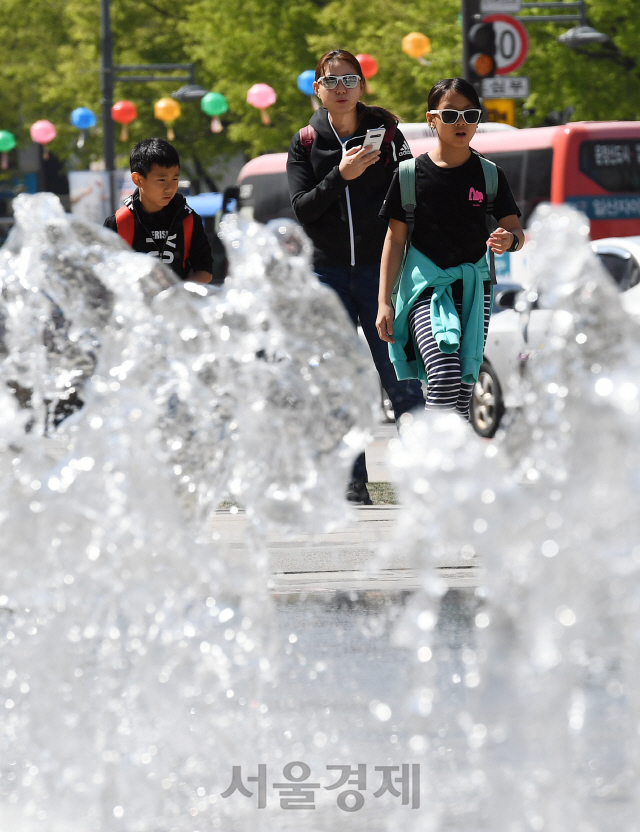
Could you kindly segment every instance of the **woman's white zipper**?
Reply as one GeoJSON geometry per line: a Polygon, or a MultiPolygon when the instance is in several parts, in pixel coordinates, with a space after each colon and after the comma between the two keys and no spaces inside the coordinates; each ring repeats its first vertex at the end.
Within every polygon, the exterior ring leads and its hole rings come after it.
{"type": "MultiPolygon", "coordinates": [[[[355,248],[353,224],[349,192],[349,188],[347,185],[345,189],[349,229],[350,240],[351,260],[350,264],[352,267],[356,265],[355,258],[355,248]]],[[[329,116],[329,122],[336,137],[340,143],[342,148],[342,155],[344,156],[346,152],[346,147],[337,133],[333,125],[329,116]]]]}

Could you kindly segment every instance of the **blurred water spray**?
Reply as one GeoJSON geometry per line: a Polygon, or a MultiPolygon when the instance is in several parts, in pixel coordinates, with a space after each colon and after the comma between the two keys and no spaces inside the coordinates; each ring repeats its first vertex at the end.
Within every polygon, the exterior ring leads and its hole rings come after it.
{"type": "MultiPolygon", "coordinates": [[[[65,215],[53,197],[41,195],[16,202],[17,227],[0,255],[0,505],[2,580],[0,603],[0,828],[20,832],[267,830],[291,828],[355,830],[489,832],[634,830],[638,812],[638,664],[640,532],[636,502],[640,485],[639,332],[621,311],[617,293],[588,252],[583,218],[568,208],[540,208],[533,223],[534,279],[527,296],[554,310],[545,347],[527,367],[524,410],[496,442],[481,440],[453,414],[406,416],[391,454],[402,505],[394,545],[419,570],[422,585],[405,606],[400,598],[361,625],[374,658],[385,630],[393,625],[399,655],[414,655],[398,675],[371,682],[356,670],[334,700],[359,701],[375,687],[358,731],[313,700],[312,687],[295,701],[280,662],[284,652],[267,589],[266,531],[317,532],[345,520],[344,482],[370,428],[376,388],[341,304],[311,275],[307,240],[286,220],[268,228],[231,219],[224,227],[233,277],[218,292],[180,283],[147,256],[132,254],[115,235],[65,215]],[[423,764],[421,811],[374,797],[358,815],[330,805],[311,813],[258,811],[254,802],[222,798],[211,773],[238,764],[305,759],[315,766],[373,759],[378,747],[383,761],[423,764]],[[245,506],[251,521],[250,544],[240,560],[218,534],[212,512],[229,494],[245,506]],[[463,646],[441,642],[448,601],[441,569],[455,564],[460,587],[458,614],[467,633],[463,646]]],[[[294,658],[301,669],[312,655],[321,656],[304,685],[326,670],[325,631],[294,658]]],[[[297,635],[286,633],[287,650],[295,651],[297,635]]]]}
{"type": "MultiPolygon", "coordinates": [[[[231,279],[219,293],[180,284],[149,257],[132,253],[116,235],[65,214],[55,197],[44,194],[15,200],[16,226],[0,256],[1,388],[0,469],[2,545],[1,652],[0,827],[15,830],[193,830],[193,809],[217,759],[264,748],[268,720],[262,691],[272,677],[271,601],[267,592],[266,529],[322,531],[345,519],[344,487],[354,457],[362,448],[370,428],[375,390],[366,359],[338,299],[312,276],[303,237],[293,258],[274,231],[229,220],[224,231],[231,255],[231,279]],[[233,567],[212,525],[212,513],[228,493],[240,500],[254,522],[248,560],[233,567]]],[[[236,808],[210,808],[218,819],[236,808]]],[[[284,236],[289,247],[299,233],[294,229],[284,236]]]]}
{"type": "Polygon", "coordinates": [[[445,734],[457,753],[447,769],[431,756],[441,827],[462,830],[578,830],[588,832],[638,828],[639,743],[640,519],[636,504],[640,487],[640,331],[622,311],[618,293],[585,244],[588,231],[582,215],[566,207],[546,206],[537,211],[532,226],[534,278],[529,295],[554,311],[545,346],[530,364],[525,383],[525,407],[500,442],[485,444],[452,416],[418,417],[404,425],[390,459],[400,478],[400,499],[406,506],[397,545],[409,547],[425,576],[423,592],[417,595],[397,633],[402,642],[414,641],[424,670],[408,709],[428,741],[443,723],[443,709],[450,714],[445,734]],[[458,548],[458,559],[483,562],[482,586],[476,590],[475,639],[463,652],[464,668],[455,708],[439,697],[429,647],[438,612],[438,567],[449,550],[458,548]],[[428,698],[430,716],[420,717],[420,699],[428,698]]]}

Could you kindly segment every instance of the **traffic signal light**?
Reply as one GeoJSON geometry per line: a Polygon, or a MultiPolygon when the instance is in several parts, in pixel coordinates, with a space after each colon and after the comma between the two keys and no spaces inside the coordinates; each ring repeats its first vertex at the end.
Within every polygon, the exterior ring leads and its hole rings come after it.
{"type": "Polygon", "coordinates": [[[482,79],[494,77],[496,68],[496,38],[493,24],[480,22],[472,25],[466,34],[467,42],[466,54],[468,55],[468,65],[464,68],[469,75],[465,76],[474,84],[481,84],[482,79]]]}
{"type": "Polygon", "coordinates": [[[481,10],[481,0],[461,0],[461,15],[463,46],[463,74],[465,79],[473,84],[481,98],[482,96],[482,79],[493,77],[496,71],[496,56],[497,52],[496,33],[492,22],[483,22],[483,14],[481,10]]]}

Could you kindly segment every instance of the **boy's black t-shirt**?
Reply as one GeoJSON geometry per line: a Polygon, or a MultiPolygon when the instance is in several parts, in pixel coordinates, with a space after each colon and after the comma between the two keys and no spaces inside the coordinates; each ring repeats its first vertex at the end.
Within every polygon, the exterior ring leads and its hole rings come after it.
{"type": "MultiPolygon", "coordinates": [[[[186,279],[192,271],[205,271],[211,273],[213,269],[211,248],[204,229],[201,217],[193,210],[193,230],[189,255],[186,268],[184,262],[184,242],[183,219],[189,213],[184,196],[176,194],[169,204],[157,212],[148,213],[143,210],[137,190],[126,202],[133,210],[135,221],[135,234],[132,248],[136,251],[156,257],[168,266],[182,279],[186,279]]],[[[104,225],[117,233],[117,224],[114,214],[105,220],[104,225]]]]}
{"type": "MultiPolygon", "coordinates": [[[[425,154],[416,158],[416,195],[415,224],[411,242],[422,253],[431,259],[438,267],[445,269],[467,262],[476,263],[486,252],[486,243],[489,233],[486,226],[486,191],[485,178],[479,157],[473,152],[468,161],[455,168],[440,168],[425,154]]],[[[509,215],[521,216],[502,168],[498,167],[498,189],[494,204],[493,217],[498,220],[509,215]]],[[[391,218],[406,223],[406,216],[402,204],[398,172],[396,172],[379,215],[387,221],[391,218]]]]}

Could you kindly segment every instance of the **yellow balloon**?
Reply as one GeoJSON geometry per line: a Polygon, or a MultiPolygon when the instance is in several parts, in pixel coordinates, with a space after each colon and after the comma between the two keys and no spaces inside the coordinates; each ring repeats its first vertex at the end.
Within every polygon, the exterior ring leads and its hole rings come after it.
{"type": "Polygon", "coordinates": [[[179,103],[175,100],[169,97],[165,97],[156,102],[154,109],[155,118],[166,123],[172,122],[181,116],[181,108],[179,103]]]}
{"type": "Polygon", "coordinates": [[[421,33],[417,32],[413,32],[406,35],[402,40],[402,50],[410,57],[418,59],[425,55],[430,53],[431,49],[431,43],[429,38],[421,33]]]}

